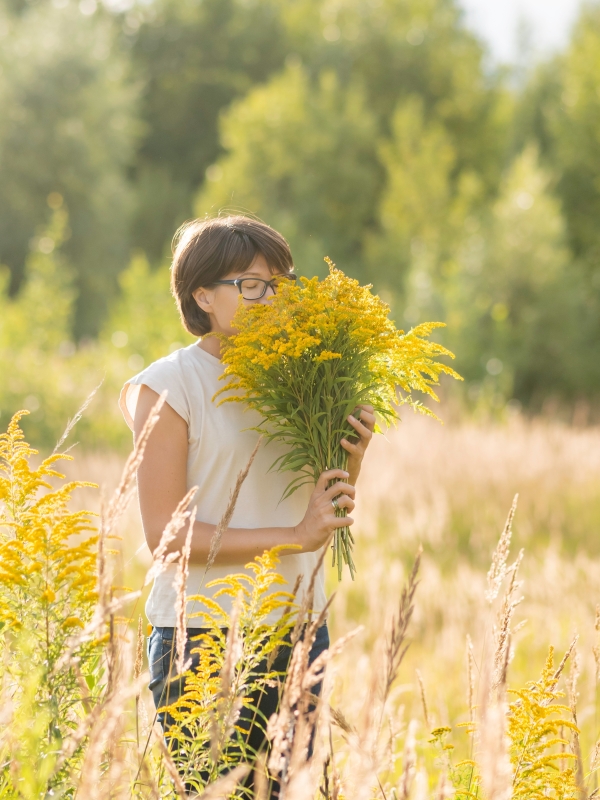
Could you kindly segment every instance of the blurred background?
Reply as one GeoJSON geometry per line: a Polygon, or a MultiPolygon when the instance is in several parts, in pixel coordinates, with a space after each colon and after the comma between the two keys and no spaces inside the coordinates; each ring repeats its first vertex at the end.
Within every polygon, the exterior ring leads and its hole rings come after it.
{"type": "Polygon", "coordinates": [[[37,445],[52,445],[90,390],[104,379],[93,406],[78,427],[77,438],[91,447],[124,448],[131,442],[115,403],[122,382],[149,362],[191,341],[181,328],[167,287],[171,237],[184,220],[229,209],[252,212],[284,233],[290,242],[300,274],[323,274],[325,254],[350,275],[371,284],[389,304],[400,328],[432,318],[448,322],[439,338],[457,354],[456,367],[466,378],[452,399],[461,412],[501,418],[508,413],[545,414],[581,425],[596,419],[600,384],[600,4],[565,0],[494,4],[481,0],[275,0],[1,0],[0,19],[0,425],[20,406],[32,411],[25,428],[37,445]]]}
{"type": "MultiPolygon", "coordinates": [[[[117,483],[131,439],[116,402],[123,382],[152,361],[188,343],[168,290],[171,239],[178,226],[189,218],[231,209],[254,213],[287,236],[301,275],[324,274],[326,255],[389,302],[400,328],[431,319],[448,323],[438,336],[454,353],[464,384],[444,383],[439,413],[446,425],[407,414],[399,430],[376,438],[360,479],[356,517],[358,574],[355,583],[329,575],[329,589],[338,589],[331,624],[336,637],[362,622],[366,629],[340,660],[336,686],[367,685],[375,637],[397,600],[404,577],[420,542],[425,552],[406,681],[420,668],[434,717],[445,724],[466,717],[465,635],[472,636],[478,661],[489,644],[493,617],[483,598],[489,560],[516,491],[520,493],[513,554],[525,546],[525,601],[516,618],[531,620],[518,635],[511,685],[531,679],[540,671],[548,643],[565,649],[576,629],[581,633],[584,708],[579,719],[591,748],[600,724],[600,697],[592,647],[600,648],[596,610],[600,563],[600,142],[600,3],[548,0],[269,0],[0,0],[0,430],[22,406],[32,412],[23,422],[28,439],[43,451],[50,450],[93,387],[103,383],[66,445],[79,441],[68,477],[98,481],[102,491],[86,489],[78,502],[95,509],[117,483]]],[[[133,506],[122,533],[123,584],[140,586],[149,557],[137,511],[133,506]]],[[[397,706],[419,717],[420,696],[399,685],[397,706]]]]}

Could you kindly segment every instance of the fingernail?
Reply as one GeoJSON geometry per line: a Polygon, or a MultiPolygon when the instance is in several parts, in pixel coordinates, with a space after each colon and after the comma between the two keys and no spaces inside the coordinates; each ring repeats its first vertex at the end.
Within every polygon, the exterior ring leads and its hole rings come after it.
{"type": "Polygon", "coordinates": [[[345,471],[342,471],[345,476],[348,477],[349,477],[349,472],[345,471]]]}

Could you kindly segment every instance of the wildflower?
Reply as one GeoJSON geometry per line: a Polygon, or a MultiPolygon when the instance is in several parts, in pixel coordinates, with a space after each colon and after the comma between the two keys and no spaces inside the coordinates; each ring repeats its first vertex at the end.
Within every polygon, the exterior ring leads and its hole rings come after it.
{"type": "Polygon", "coordinates": [[[574,799],[580,796],[577,785],[575,769],[571,766],[562,769],[562,764],[566,761],[576,765],[577,757],[573,753],[556,750],[557,746],[568,746],[569,742],[561,735],[563,728],[579,734],[577,726],[571,719],[559,716],[563,714],[571,715],[571,710],[568,706],[555,702],[564,695],[556,689],[559,675],[553,664],[553,647],[549,651],[540,679],[530,683],[522,690],[510,690],[515,699],[510,705],[508,717],[508,734],[510,741],[510,757],[513,767],[512,800],[519,800],[537,796],[551,796],[574,799]]]}
{"type": "Polygon", "coordinates": [[[0,435],[0,569],[0,621],[14,627],[24,627],[32,632],[41,631],[42,640],[49,642],[49,665],[62,642],[60,635],[53,643],[53,632],[71,627],[75,618],[80,626],[91,619],[96,598],[95,535],[89,535],[77,542],[77,536],[92,530],[89,511],[69,512],[68,507],[72,491],[76,488],[95,484],[79,482],[69,482],[54,490],[47,478],[65,478],[53,467],[59,459],[71,460],[71,456],[55,454],[43,460],[38,469],[32,469],[29,459],[38,453],[25,442],[19,421],[28,412],[22,411],[13,416],[6,433],[0,435]]]}
{"type": "Polygon", "coordinates": [[[10,664],[11,706],[17,718],[31,720],[26,726],[37,738],[35,762],[46,765],[38,774],[39,789],[27,788],[28,796],[48,796],[50,776],[61,772],[71,770],[80,759],[79,749],[64,744],[73,732],[80,706],[88,712],[101,690],[96,674],[104,646],[102,641],[74,642],[92,618],[97,601],[96,539],[89,512],[68,510],[73,490],[94,483],[68,482],[54,488],[49,479],[61,481],[65,477],[54,467],[60,459],[71,460],[70,456],[54,453],[34,468],[30,462],[37,453],[25,440],[19,422],[25,411],[14,414],[6,432],[0,435],[0,634],[10,664]]]}
{"type": "MultiPolygon", "coordinates": [[[[275,570],[281,550],[287,549],[281,546],[266,551],[245,566],[254,574],[233,574],[208,583],[207,587],[220,586],[214,597],[225,595],[233,600],[233,609],[230,615],[213,598],[193,594],[186,599],[204,605],[206,610],[193,612],[190,616],[201,618],[206,630],[191,638],[194,645],[190,652],[195,662],[191,670],[188,663],[183,674],[184,690],[178,699],[158,710],[168,713],[171,723],[167,729],[167,736],[180,747],[189,749],[186,780],[203,769],[213,773],[223,765],[233,766],[240,758],[236,748],[228,745],[232,736],[249,756],[248,745],[244,743],[244,730],[236,725],[241,708],[251,708],[253,692],[283,677],[271,665],[263,675],[258,669],[259,664],[278,650],[293,627],[296,614],[295,594],[288,591],[272,591],[273,585],[286,583],[275,570]],[[269,623],[265,620],[274,609],[283,612],[277,622],[269,623]]],[[[181,666],[174,665],[174,672],[181,666]]]]}
{"type": "MultiPolygon", "coordinates": [[[[324,280],[302,278],[300,285],[285,281],[268,304],[240,305],[234,320],[237,335],[223,338],[224,386],[216,395],[223,395],[220,402],[243,401],[263,415],[262,427],[267,439],[283,441],[289,448],[288,454],[276,462],[278,470],[300,473],[288,485],[284,498],[305,483],[314,482],[326,468],[346,468],[347,454],[339,440],[354,433],[346,419],[361,404],[371,404],[381,420],[388,424],[398,419],[397,405],[408,404],[421,413],[436,416],[412,396],[412,392],[420,392],[438,400],[433,388],[443,373],[460,378],[450,367],[438,360],[440,356],[454,357],[447,349],[427,338],[441,323],[423,323],[406,333],[396,328],[389,316],[389,307],[367,287],[346,276],[327,259],[330,273],[324,280]]],[[[352,536],[346,527],[335,535],[333,560],[341,580],[342,560],[347,563],[353,577],[352,536]]]]}

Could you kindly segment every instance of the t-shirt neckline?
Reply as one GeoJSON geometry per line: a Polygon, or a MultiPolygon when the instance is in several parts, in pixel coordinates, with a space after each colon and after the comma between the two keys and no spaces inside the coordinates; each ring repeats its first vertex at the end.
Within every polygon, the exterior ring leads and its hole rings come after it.
{"type": "Polygon", "coordinates": [[[223,369],[224,367],[222,361],[198,346],[198,343],[192,343],[187,349],[191,350],[199,359],[209,363],[214,366],[223,369]]]}

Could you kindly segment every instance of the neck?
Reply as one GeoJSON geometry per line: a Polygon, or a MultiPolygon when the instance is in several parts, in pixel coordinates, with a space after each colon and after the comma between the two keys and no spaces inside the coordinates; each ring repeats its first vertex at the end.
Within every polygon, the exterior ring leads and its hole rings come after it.
{"type": "Polygon", "coordinates": [[[206,336],[197,343],[197,346],[216,358],[221,360],[221,340],[216,336],[206,336]]]}

